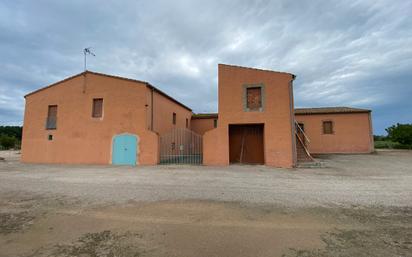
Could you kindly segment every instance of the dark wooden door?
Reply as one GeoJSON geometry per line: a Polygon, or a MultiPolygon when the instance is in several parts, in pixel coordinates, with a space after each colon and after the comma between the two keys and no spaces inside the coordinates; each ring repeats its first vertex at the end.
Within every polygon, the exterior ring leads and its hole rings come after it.
{"type": "Polygon", "coordinates": [[[252,124],[248,125],[229,125],[229,151],[230,163],[258,164],[264,164],[263,134],[263,124],[252,124]]]}

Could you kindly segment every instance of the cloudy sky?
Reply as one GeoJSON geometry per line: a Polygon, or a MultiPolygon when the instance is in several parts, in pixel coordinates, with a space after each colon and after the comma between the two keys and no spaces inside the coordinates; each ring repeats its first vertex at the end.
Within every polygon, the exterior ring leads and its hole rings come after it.
{"type": "Polygon", "coordinates": [[[277,70],[297,74],[294,89],[296,107],[349,106],[373,109],[374,134],[384,134],[384,129],[395,122],[412,123],[412,0],[319,1],[315,0],[305,1],[228,1],[222,0],[210,1],[114,1],[81,0],[73,1],[40,0],[32,1],[1,0],[0,5],[0,124],[23,124],[24,94],[82,71],[83,67],[83,48],[91,46],[97,57],[89,57],[88,70],[129,77],[148,81],[192,108],[196,112],[217,112],[217,63],[223,63],[277,70]]]}

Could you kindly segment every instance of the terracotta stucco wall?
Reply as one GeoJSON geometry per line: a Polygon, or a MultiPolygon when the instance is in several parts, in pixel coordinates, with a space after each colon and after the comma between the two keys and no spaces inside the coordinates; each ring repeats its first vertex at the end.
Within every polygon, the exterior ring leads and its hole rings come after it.
{"type": "Polygon", "coordinates": [[[371,124],[370,119],[370,113],[346,113],[342,114],[322,114],[300,115],[296,115],[296,119],[299,123],[303,123],[306,135],[310,138],[310,142],[308,146],[311,153],[368,153],[373,151],[373,141],[371,124]],[[333,134],[323,134],[322,125],[323,121],[333,121],[333,134]]]}
{"type": "Polygon", "coordinates": [[[198,134],[202,135],[206,132],[213,129],[214,127],[214,120],[217,120],[217,118],[192,118],[191,123],[191,130],[198,134]]]}
{"type": "Polygon", "coordinates": [[[153,132],[147,130],[147,86],[143,83],[139,83],[87,73],[86,77],[83,74],[33,94],[26,96],[26,102],[22,146],[22,161],[36,163],[72,163],[105,164],[111,163],[111,157],[112,139],[114,135],[125,133],[136,134],[139,139],[138,164],[156,164],[158,160],[158,136],[153,132]],[[49,105],[58,105],[57,130],[45,130],[45,124],[49,105]],[[103,118],[91,118],[93,98],[103,98],[103,118]],[[48,135],[53,135],[53,140],[48,141],[48,135]],[[83,84],[86,78],[86,88],[83,84]]]}
{"type": "Polygon", "coordinates": [[[264,124],[264,154],[265,164],[280,167],[293,167],[295,156],[293,134],[293,114],[292,89],[291,82],[293,78],[292,74],[267,71],[226,65],[219,65],[218,71],[219,113],[218,127],[205,133],[203,138],[204,142],[204,164],[209,165],[229,165],[228,128],[229,124],[247,124],[260,123],[264,124]],[[244,85],[250,85],[253,84],[260,84],[264,85],[264,110],[261,112],[256,111],[246,112],[243,105],[244,95],[244,85]]]}
{"type": "MultiPolygon", "coordinates": [[[[172,101],[166,97],[155,91],[153,95],[153,104],[154,108],[153,115],[153,130],[161,135],[171,131],[174,128],[186,128],[186,118],[188,121],[188,128],[190,129],[191,118],[193,113],[189,110],[178,104],[172,101]],[[173,124],[173,113],[176,113],[176,125],[173,124]]],[[[149,117],[151,114],[148,114],[149,117]]]]}

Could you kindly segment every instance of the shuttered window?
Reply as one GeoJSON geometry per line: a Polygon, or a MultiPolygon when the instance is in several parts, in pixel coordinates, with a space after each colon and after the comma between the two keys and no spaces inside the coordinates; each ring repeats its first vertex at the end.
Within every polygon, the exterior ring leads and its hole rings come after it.
{"type": "Polygon", "coordinates": [[[101,98],[96,98],[98,99],[93,99],[92,116],[94,118],[101,118],[103,113],[103,99],[101,98]]]}
{"type": "Polygon", "coordinates": [[[333,122],[331,121],[323,121],[323,134],[333,134],[333,122]]]}
{"type": "Polygon", "coordinates": [[[46,129],[56,129],[57,127],[57,105],[49,105],[48,108],[48,114],[46,122],[46,129]]]}
{"type": "Polygon", "coordinates": [[[262,106],[262,100],[261,87],[251,87],[246,89],[247,99],[247,108],[250,110],[259,110],[262,106]]]}

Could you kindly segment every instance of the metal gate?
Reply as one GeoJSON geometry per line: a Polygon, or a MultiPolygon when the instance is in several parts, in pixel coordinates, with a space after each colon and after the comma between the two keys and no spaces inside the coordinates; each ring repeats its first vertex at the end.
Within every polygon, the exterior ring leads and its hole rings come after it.
{"type": "Polygon", "coordinates": [[[181,128],[175,128],[170,132],[164,135],[160,136],[160,164],[202,164],[202,136],[197,134],[189,129],[181,128]]]}

